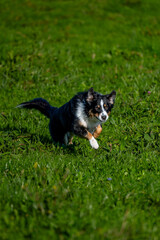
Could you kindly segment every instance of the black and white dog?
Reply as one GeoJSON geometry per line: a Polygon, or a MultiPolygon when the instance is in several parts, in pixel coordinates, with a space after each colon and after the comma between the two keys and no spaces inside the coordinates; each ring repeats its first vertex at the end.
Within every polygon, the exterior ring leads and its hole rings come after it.
{"type": "Polygon", "coordinates": [[[102,123],[106,122],[109,116],[114,105],[114,101],[117,93],[113,91],[109,94],[103,95],[99,93],[94,91],[92,87],[88,91],[82,92],[76,95],[68,102],[59,108],[57,107],[53,107],[45,100],[41,98],[37,98],[32,100],[28,102],[24,102],[17,106],[21,108],[36,109],[38,110],[50,119],[49,127],[50,133],[54,142],[57,142],[61,144],[72,144],[73,135],[75,135],[88,139],[92,148],[97,149],[99,146],[95,138],[99,136],[102,130],[102,123]]]}

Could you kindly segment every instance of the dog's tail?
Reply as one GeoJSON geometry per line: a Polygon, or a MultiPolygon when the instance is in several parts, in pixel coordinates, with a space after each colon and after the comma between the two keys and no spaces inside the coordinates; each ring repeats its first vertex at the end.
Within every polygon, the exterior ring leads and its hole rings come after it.
{"type": "Polygon", "coordinates": [[[27,102],[24,102],[18,105],[16,108],[20,108],[35,109],[39,110],[39,111],[47,117],[50,118],[52,113],[56,108],[52,107],[45,99],[41,98],[36,98],[32,100],[27,102]]]}

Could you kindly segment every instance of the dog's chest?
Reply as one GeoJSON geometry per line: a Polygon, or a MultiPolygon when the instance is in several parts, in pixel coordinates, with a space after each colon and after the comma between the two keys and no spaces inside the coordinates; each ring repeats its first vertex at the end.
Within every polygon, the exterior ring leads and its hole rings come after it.
{"type": "Polygon", "coordinates": [[[91,134],[92,133],[93,133],[99,124],[99,122],[98,122],[94,119],[88,119],[87,124],[87,128],[91,134]]]}
{"type": "Polygon", "coordinates": [[[93,117],[91,118],[87,117],[85,113],[84,112],[84,105],[81,103],[79,103],[77,110],[76,115],[79,120],[79,123],[83,126],[88,129],[89,132],[93,133],[98,125],[100,124],[98,120],[97,119],[93,117]]]}
{"type": "Polygon", "coordinates": [[[93,134],[93,133],[96,129],[99,124],[100,124],[98,120],[97,122],[97,119],[93,118],[83,118],[83,120],[82,118],[80,122],[81,124],[81,125],[85,127],[85,129],[86,127],[88,131],[93,134]]]}

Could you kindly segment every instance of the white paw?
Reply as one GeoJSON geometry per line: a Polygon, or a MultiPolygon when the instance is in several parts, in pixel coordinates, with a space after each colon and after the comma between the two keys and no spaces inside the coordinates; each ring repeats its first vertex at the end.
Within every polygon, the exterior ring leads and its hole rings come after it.
{"type": "Polygon", "coordinates": [[[99,148],[99,146],[95,138],[93,136],[89,141],[92,148],[97,149],[99,148]]]}

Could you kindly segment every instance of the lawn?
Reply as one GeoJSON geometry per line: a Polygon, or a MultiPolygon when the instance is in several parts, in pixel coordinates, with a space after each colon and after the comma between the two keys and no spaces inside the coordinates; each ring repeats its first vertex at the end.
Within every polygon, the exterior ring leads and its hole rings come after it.
{"type": "Polygon", "coordinates": [[[112,240],[160,240],[160,156],[159,152],[160,142],[160,0],[95,0],[91,1],[47,0],[0,0],[0,155],[0,239],[7,240],[34,239],[39,240],[48,239],[63,240],[72,239],[97,240],[101,239],[112,240]],[[48,128],[48,119],[37,111],[15,108],[19,103],[38,97],[42,97],[49,101],[53,106],[60,106],[72,98],[77,92],[86,90],[91,87],[104,94],[116,90],[117,94],[115,106],[109,119],[103,126],[103,130],[98,140],[100,146],[98,150],[92,149],[88,141],[75,137],[71,147],[61,147],[53,145],[48,128]]]}

